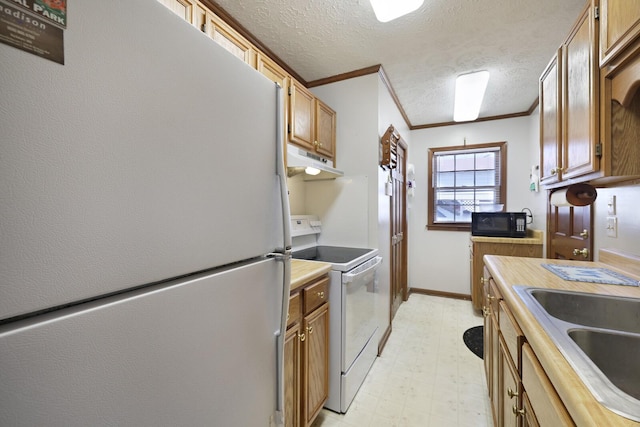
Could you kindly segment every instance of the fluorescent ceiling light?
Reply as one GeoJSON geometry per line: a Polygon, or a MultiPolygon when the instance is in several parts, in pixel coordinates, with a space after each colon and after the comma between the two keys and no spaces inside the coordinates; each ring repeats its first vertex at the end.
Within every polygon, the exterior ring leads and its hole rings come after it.
{"type": "Polygon", "coordinates": [[[423,4],[424,0],[369,0],[372,6],[377,19],[381,22],[387,22],[414,11],[420,7],[423,4]]]}
{"type": "Polygon", "coordinates": [[[306,167],[305,169],[305,173],[309,175],[317,175],[321,172],[319,169],[312,167],[306,167]]]}
{"type": "Polygon", "coordinates": [[[478,118],[480,108],[487,85],[489,77],[489,71],[481,71],[477,72],[459,75],[456,80],[454,112],[454,121],[458,122],[474,120],[478,118]]]}

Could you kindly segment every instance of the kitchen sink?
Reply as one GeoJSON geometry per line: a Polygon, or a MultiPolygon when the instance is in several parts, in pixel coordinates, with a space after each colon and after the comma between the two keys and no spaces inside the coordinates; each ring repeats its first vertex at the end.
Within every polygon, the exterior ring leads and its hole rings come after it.
{"type": "Polygon", "coordinates": [[[532,289],[530,293],[549,315],[564,321],[585,326],[622,331],[640,334],[640,299],[629,298],[565,291],[561,291],[546,289],[532,289]]]}
{"type": "Polygon", "coordinates": [[[569,336],[614,385],[624,392],[635,398],[640,400],[640,372],[638,360],[640,353],[640,335],[619,334],[592,330],[576,329],[568,332],[569,336]]]}
{"type": "Polygon", "coordinates": [[[615,413],[635,421],[640,421],[640,350],[640,298],[630,298],[520,286],[514,286],[515,291],[538,321],[597,400],[615,413]]]}

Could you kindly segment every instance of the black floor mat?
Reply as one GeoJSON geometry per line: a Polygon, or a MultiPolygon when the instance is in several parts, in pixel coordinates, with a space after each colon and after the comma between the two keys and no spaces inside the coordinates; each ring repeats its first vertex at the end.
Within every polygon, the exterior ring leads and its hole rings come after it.
{"type": "Polygon", "coordinates": [[[467,330],[463,333],[463,340],[465,344],[474,354],[482,359],[483,357],[483,326],[477,326],[471,328],[467,330]]]}

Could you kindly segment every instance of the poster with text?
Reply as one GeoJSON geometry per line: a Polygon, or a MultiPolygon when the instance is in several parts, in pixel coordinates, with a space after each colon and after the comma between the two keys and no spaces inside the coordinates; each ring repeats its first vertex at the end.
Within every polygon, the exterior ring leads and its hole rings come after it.
{"type": "Polygon", "coordinates": [[[0,42],[14,47],[60,64],[64,64],[64,54],[63,31],[62,29],[52,24],[46,19],[36,16],[24,11],[22,8],[14,7],[11,2],[4,0],[0,0],[0,42]]]}
{"type": "Polygon", "coordinates": [[[15,6],[19,6],[31,12],[41,18],[46,19],[60,27],[66,28],[67,13],[66,6],[66,0],[6,0],[12,2],[15,6]]]}

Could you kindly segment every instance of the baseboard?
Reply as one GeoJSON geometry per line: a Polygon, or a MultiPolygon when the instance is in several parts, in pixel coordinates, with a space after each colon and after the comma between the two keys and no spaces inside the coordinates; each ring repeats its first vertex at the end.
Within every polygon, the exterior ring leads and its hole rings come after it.
{"type": "Polygon", "coordinates": [[[471,300],[471,295],[447,292],[417,288],[409,288],[409,295],[413,293],[426,295],[442,297],[454,299],[465,300],[471,300]]]}
{"type": "Polygon", "coordinates": [[[378,345],[378,356],[381,356],[385,346],[392,331],[392,325],[388,325],[381,338],[378,345]]]}

